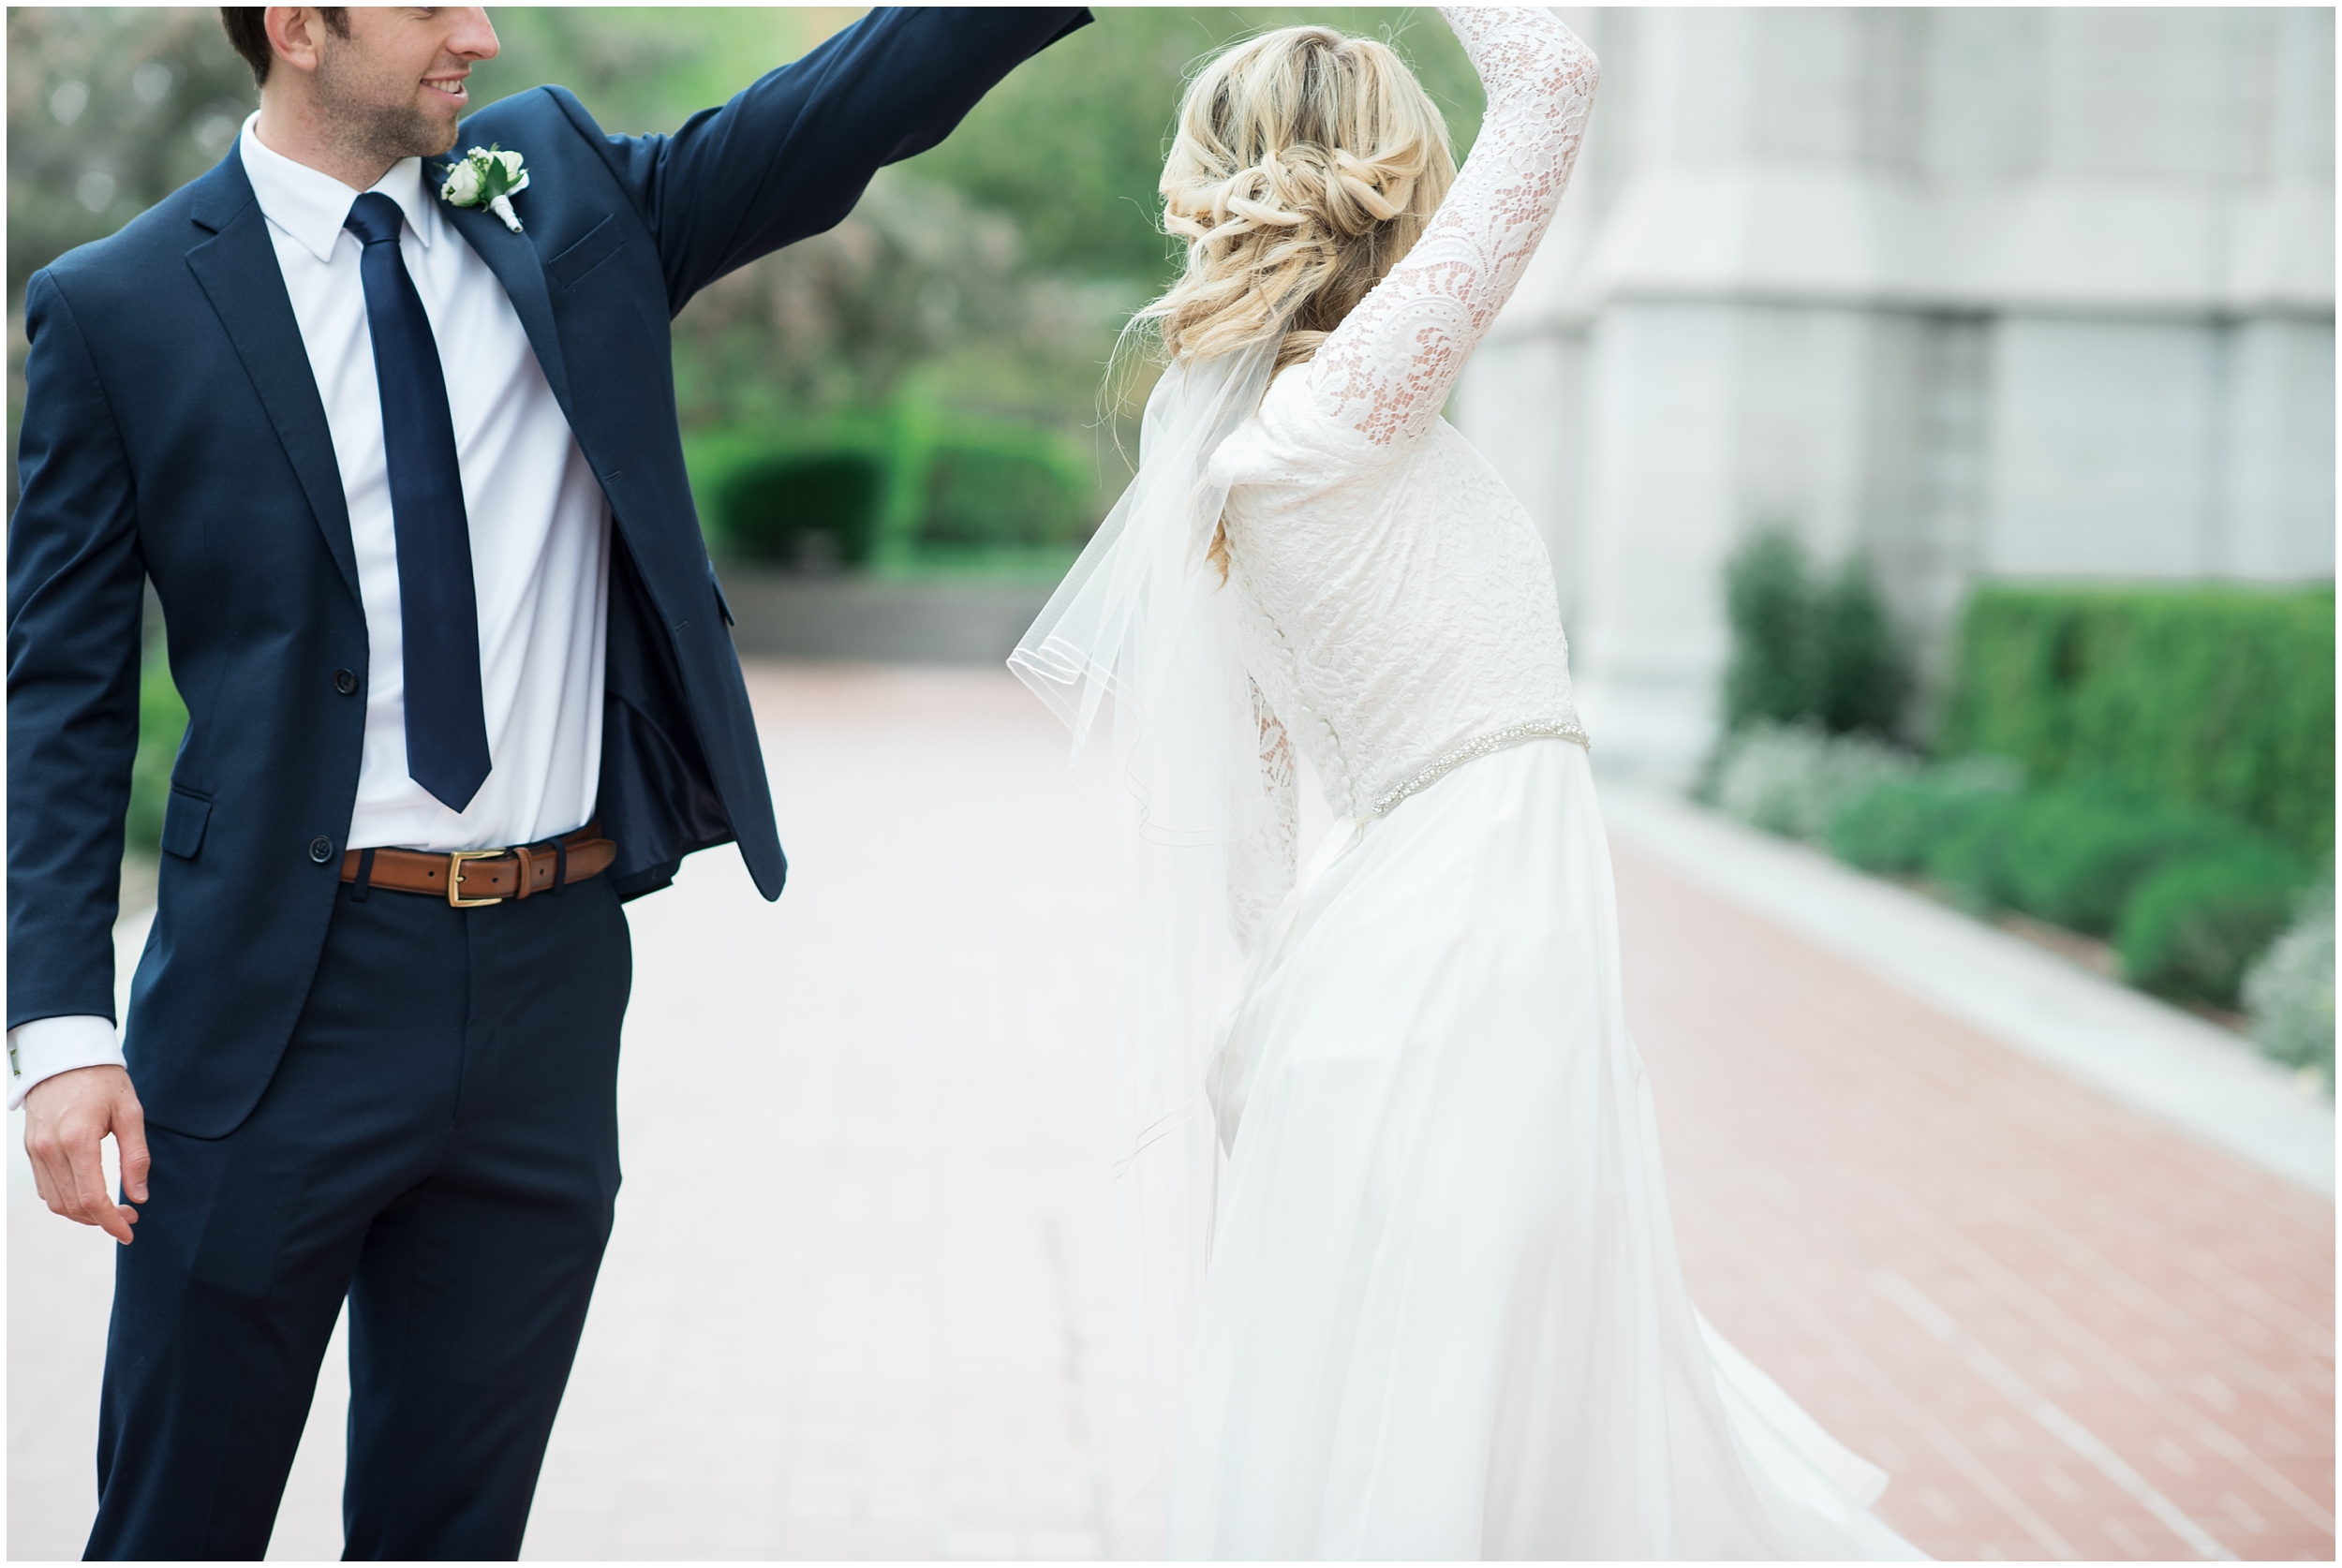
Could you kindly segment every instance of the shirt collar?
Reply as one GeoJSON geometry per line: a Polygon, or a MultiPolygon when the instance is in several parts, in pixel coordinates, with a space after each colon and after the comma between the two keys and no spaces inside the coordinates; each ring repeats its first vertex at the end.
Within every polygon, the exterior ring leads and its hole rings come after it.
{"type": "MultiPolygon", "coordinates": [[[[242,128],[240,147],[245,169],[263,215],[323,262],[329,262],[357,193],[336,178],[291,159],[267,147],[257,136],[258,112],[252,114],[242,128]]],[[[437,216],[435,203],[426,198],[419,157],[408,157],[397,162],[371,189],[390,197],[402,210],[408,225],[427,250],[435,238],[437,216]]]]}

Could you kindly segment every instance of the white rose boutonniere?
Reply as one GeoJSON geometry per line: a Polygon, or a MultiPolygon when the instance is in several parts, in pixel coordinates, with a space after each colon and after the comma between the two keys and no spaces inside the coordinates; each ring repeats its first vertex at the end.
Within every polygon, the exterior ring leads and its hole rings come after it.
{"type": "Polygon", "coordinates": [[[523,229],[509,198],[528,186],[529,179],[520,153],[492,146],[488,148],[474,147],[451,167],[439,193],[442,199],[458,207],[486,206],[514,233],[523,229]]]}

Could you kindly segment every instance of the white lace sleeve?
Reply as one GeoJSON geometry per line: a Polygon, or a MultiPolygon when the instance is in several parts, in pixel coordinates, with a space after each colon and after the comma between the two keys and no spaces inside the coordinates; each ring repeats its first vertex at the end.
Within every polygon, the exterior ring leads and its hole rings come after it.
{"type": "Polygon", "coordinates": [[[1418,436],[1431,426],[1469,356],[1515,287],[1556,211],[1580,144],[1598,75],[1597,59],[1570,30],[1541,7],[1443,7],[1487,89],[1487,113],[1469,159],[1416,247],[1361,302],[1307,366],[1306,391],[1340,424],[1384,447],[1418,436]]]}
{"type": "Polygon", "coordinates": [[[1260,736],[1258,787],[1267,798],[1260,828],[1231,848],[1228,879],[1229,920],[1240,946],[1247,950],[1269,922],[1296,882],[1297,870],[1297,783],[1292,744],[1283,724],[1273,715],[1256,684],[1250,688],[1260,736]]]}

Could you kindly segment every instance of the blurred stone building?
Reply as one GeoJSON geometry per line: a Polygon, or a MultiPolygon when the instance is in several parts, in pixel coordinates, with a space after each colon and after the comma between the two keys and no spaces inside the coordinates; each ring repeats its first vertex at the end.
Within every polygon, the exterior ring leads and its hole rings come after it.
{"type": "Polygon", "coordinates": [[[1550,543],[1585,715],[1604,762],[1624,773],[1682,779],[1711,744],[1725,639],[1720,565],[1751,528],[1786,523],[1825,561],[1863,548],[1935,671],[1964,591],[1974,579],[2331,579],[2335,559],[2334,10],[2328,9],[1563,9],[1605,63],[1593,129],[1556,229],[1460,388],[1453,415],[1505,474],[1550,543]]]}

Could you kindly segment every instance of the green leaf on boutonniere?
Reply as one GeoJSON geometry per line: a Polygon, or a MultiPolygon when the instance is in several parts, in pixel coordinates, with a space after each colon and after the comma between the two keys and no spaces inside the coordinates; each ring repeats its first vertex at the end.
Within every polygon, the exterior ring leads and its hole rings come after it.
{"type": "Polygon", "coordinates": [[[492,145],[486,148],[474,147],[450,168],[439,192],[442,199],[458,207],[486,206],[515,233],[522,228],[508,198],[527,187],[530,179],[520,154],[492,145]]]}

